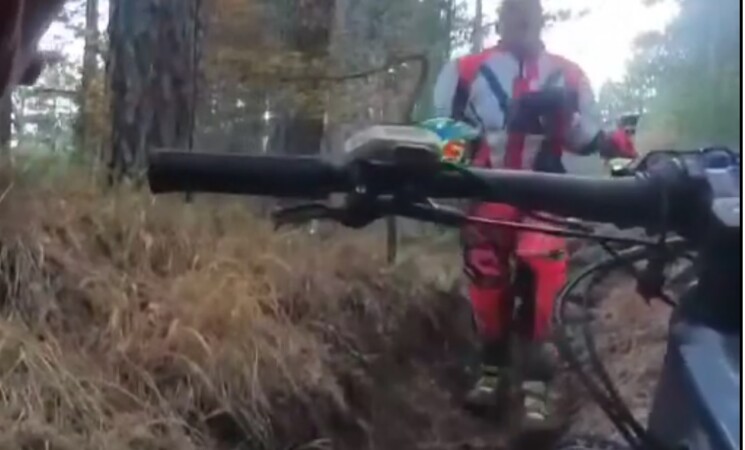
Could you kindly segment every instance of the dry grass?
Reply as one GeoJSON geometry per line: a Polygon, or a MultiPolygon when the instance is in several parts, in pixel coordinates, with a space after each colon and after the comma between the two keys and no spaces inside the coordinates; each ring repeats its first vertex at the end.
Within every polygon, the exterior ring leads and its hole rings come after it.
{"type": "MultiPolygon", "coordinates": [[[[371,233],[334,231],[332,240],[297,231],[274,232],[266,222],[251,215],[244,200],[199,196],[196,204],[186,205],[181,197],[157,198],[128,188],[104,193],[76,171],[44,170],[40,177],[38,164],[33,175],[0,170],[0,449],[285,449],[372,448],[447,450],[504,448],[504,432],[462,413],[453,394],[461,388],[465,350],[469,349],[470,325],[466,305],[454,291],[461,266],[449,236],[406,244],[397,267],[388,267],[384,261],[384,239],[371,233]]],[[[648,313],[623,303],[600,326],[647,323],[632,330],[654,333],[652,354],[635,357],[637,345],[602,350],[623,364],[611,367],[640,416],[648,402],[641,398],[652,384],[664,325],[641,321],[648,313]],[[619,371],[629,365],[646,367],[643,374],[619,371]]],[[[592,408],[580,419],[591,429],[605,429],[592,408]]],[[[610,331],[605,343],[617,342],[610,331]]]]}
{"type": "Polygon", "coordinates": [[[459,266],[415,255],[396,268],[384,266],[381,239],[357,234],[353,240],[343,236],[333,241],[312,240],[299,231],[276,233],[248,213],[243,203],[203,198],[195,205],[185,205],[180,198],[158,198],[127,190],[106,193],[70,175],[42,185],[5,173],[0,182],[0,434],[0,449],[101,449],[278,448],[327,448],[332,437],[358,442],[369,436],[365,402],[356,398],[370,394],[365,378],[369,367],[387,367],[378,360],[407,354],[409,347],[419,345],[416,338],[406,339],[415,316],[421,326],[436,328],[450,306],[432,301],[448,288],[459,266]]]}

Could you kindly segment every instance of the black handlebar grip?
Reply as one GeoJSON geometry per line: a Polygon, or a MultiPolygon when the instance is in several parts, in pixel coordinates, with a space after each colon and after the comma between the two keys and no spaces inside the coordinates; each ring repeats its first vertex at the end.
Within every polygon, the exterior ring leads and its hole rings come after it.
{"type": "Polygon", "coordinates": [[[577,217],[592,221],[613,223],[621,227],[630,227],[656,225],[660,223],[661,217],[660,203],[662,184],[646,177],[627,177],[620,179],[607,179],[525,171],[474,169],[468,171],[469,175],[452,172],[433,177],[425,189],[432,197],[466,198],[515,205],[525,210],[542,211],[569,217],[577,217]]]}
{"type": "Polygon", "coordinates": [[[332,164],[319,158],[307,157],[253,156],[233,154],[197,153],[174,151],[157,151],[149,155],[148,180],[152,193],[183,192],[199,192],[229,194],[241,194],[283,197],[314,198],[323,197],[335,192],[347,190],[348,185],[344,172],[332,164]]]}

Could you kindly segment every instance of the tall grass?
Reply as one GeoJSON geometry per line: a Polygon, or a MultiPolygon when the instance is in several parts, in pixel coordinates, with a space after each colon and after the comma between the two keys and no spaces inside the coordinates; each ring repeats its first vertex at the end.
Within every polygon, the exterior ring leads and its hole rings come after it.
{"type": "Polygon", "coordinates": [[[177,197],[158,198],[125,188],[103,193],[84,172],[40,170],[38,164],[23,172],[4,170],[0,180],[0,449],[106,449],[281,448],[292,442],[320,446],[341,429],[362,436],[367,426],[358,405],[350,404],[350,384],[363,383],[364,367],[417,342],[403,341],[414,317],[438,328],[438,296],[449,289],[459,266],[444,252],[410,252],[399,266],[386,267],[380,237],[339,233],[334,239],[318,240],[297,231],[274,232],[268,224],[252,216],[243,202],[204,197],[189,206],[177,197]]]}

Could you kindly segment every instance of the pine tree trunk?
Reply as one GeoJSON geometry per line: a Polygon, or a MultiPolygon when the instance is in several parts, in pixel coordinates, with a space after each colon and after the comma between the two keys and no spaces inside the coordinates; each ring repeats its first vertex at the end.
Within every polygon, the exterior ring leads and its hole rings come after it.
{"type": "Polygon", "coordinates": [[[80,112],[80,143],[86,155],[95,155],[95,146],[93,134],[93,111],[91,111],[90,99],[92,95],[92,85],[98,71],[97,60],[99,41],[99,35],[98,22],[99,18],[98,9],[98,0],[86,0],[86,9],[85,44],[84,50],[81,83],[80,112]]]}
{"type": "Polygon", "coordinates": [[[13,108],[12,95],[9,93],[0,99],[0,152],[6,153],[9,151],[12,135],[12,114],[13,108]]]}
{"type": "Polygon", "coordinates": [[[448,30],[448,38],[446,44],[446,53],[449,58],[452,53],[452,35],[454,27],[455,11],[455,0],[446,0],[445,23],[446,30],[448,30]]]}
{"type": "MultiPolygon", "coordinates": [[[[294,87],[299,95],[292,95],[288,101],[281,105],[282,109],[275,123],[275,127],[270,139],[269,148],[274,152],[297,154],[316,154],[320,152],[325,129],[324,122],[328,98],[328,87],[326,83],[310,82],[294,87]]],[[[328,70],[331,63],[330,53],[331,31],[334,22],[335,0],[298,0],[288,12],[289,19],[282,34],[284,43],[289,51],[300,54],[304,67],[315,68],[315,75],[322,75],[328,70]]]]}
{"type": "Polygon", "coordinates": [[[201,35],[198,31],[201,27],[200,0],[113,0],[109,29],[110,49],[108,73],[112,104],[112,144],[109,166],[111,180],[138,175],[145,167],[147,152],[153,148],[171,148],[186,149],[190,146],[193,135],[197,76],[198,46],[201,35]]]}
{"type": "Polygon", "coordinates": [[[471,52],[475,54],[483,51],[484,47],[484,38],[485,32],[484,25],[483,4],[483,0],[476,0],[475,5],[476,9],[473,23],[473,27],[471,43],[471,52]]]}

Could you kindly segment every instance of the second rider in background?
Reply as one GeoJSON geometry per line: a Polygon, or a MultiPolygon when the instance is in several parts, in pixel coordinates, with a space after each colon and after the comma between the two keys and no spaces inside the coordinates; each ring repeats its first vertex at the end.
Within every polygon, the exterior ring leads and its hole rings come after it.
{"type": "MultiPolygon", "coordinates": [[[[498,16],[499,45],[481,53],[467,56],[450,62],[441,71],[435,89],[434,100],[438,116],[467,122],[482,131],[483,139],[472,160],[473,166],[555,172],[564,172],[560,157],[565,150],[580,155],[600,154],[605,158],[635,158],[635,151],[629,137],[621,131],[607,135],[601,128],[601,120],[590,84],[580,67],[565,58],[547,52],[541,39],[544,17],[541,0],[503,0],[498,16]],[[559,88],[576,92],[577,108],[570,114],[555,118],[560,124],[557,136],[533,135],[506,131],[511,105],[525,93],[539,91],[548,88],[559,88]]],[[[534,232],[518,232],[490,227],[468,226],[463,232],[465,271],[470,281],[468,293],[482,345],[481,372],[475,385],[466,397],[466,406],[482,412],[498,405],[506,392],[505,371],[510,365],[510,330],[520,329],[530,343],[529,353],[541,354],[549,337],[553,301],[567,277],[567,258],[564,239],[534,232]],[[514,261],[529,268],[532,275],[531,298],[527,299],[528,320],[518,324],[514,323],[514,261]]],[[[542,422],[547,419],[550,372],[535,364],[532,370],[527,367],[520,386],[527,420],[542,422]]],[[[474,205],[472,213],[481,217],[517,221],[534,221],[530,216],[507,205],[483,203],[474,205]]]]}

